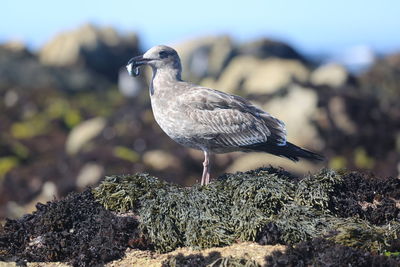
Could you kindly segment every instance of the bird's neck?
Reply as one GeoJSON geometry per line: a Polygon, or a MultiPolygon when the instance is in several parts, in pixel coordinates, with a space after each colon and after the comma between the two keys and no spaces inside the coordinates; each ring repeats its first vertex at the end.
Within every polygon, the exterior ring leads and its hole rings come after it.
{"type": "Polygon", "coordinates": [[[181,70],[176,68],[153,68],[153,73],[152,80],[150,86],[150,95],[152,96],[156,93],[160,93],[161,91],[168,90],[168,89],[173,87],[174,84],[181,81],[181,70]]]}

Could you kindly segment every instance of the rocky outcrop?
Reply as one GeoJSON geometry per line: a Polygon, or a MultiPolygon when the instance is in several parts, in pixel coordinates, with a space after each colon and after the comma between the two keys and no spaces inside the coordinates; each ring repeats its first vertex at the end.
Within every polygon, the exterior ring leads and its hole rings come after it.
{"type": "Polygon", "coordinates": [[[78,66],[92,70],[97,73],[105,76],[115,82],[117,79],[119,69],[124,66],[129,58],[139,53],[138,46],[138,38],[136,34],[132,33],[122,35],[111,27],[98,27],[90,24],[86,24],[77,29],[61,33],[55,37],[42,48],[39,53],[40,62],[45,65],[64,67],[78,66]]]}
{"type": "MultiPolygon", "coordinates": [[[[298,261],[323,265],[328,262],[335,266],[373,266],[377,261],[383,266],[398,266],[400,261],[398,253],[400,246],[398,239],[400,232],[399,213],[400,179],[373,177],[354,172],[337,172],[327,169],[302,177],[298,177],[282,169],[270,168],[261,168],[243,173],[225,174],[206,186],[183,187],[168,183],[147,174],[139,173],[132,175],[115,175],[106,177],[99,186],[80,193],[73,193],[61,200],[54,200],[45,204],[37,203],[37,211],[15,220],[7,220],[4,226],[0,226],[0,261],[35,262],[61,261],[77,266],[103,265],[114,260],[122,259],[129,250],[141,249],[140,255],[136,255],[136,260],[144,256],[148,261],[140,265],[149,265],[154,253],[183,252],[182,248],[196,248],[196,254],[182,254],[172,253],[163,259],[162,266],[204,266],[205,262],[212,262],[213,266],[262,266],[276,266],[276,262],[289,262],[294,264],[298,261]],[[241,252],[233,257],[222,256],[216,247],[227,247],[235,244],[238,250],[246,252],[246,257],[241,252]],[[209,254],[206,258],[199,249],[208,249],[209,254]],[[277,245],[272,253],[270,246],[260,247],[260,245],[277,245]]],[[[133,258],[129,265],[138,264],[133,258]]]]}
{"type": "Polygon", "coordinates": [[[54,88],[65,91],[102,90],[111,86],[111,82],[105,77],[96,73],[89,69],[77,67],[62,68],[58,67],[45,66],[38,60],[37,56],[25,49],[21,49],[17,50],[9,47],[9,45],[0,46],[0,92],[5,92],[10,89],[21,90],[24,95],[27,91],[45,88],[54,88]]]}
{"type": "Polygon", "coordinates": [[[346,85],[349,79],[349,74],[346,69],[342,66],[338,64],[331,63],[331,64],[322,65],[312,72],[310,79],[311,83],[318,86],[328,86],[334,88],[340,88],[346,85]]]}
{"type": "Polygon", "coordinates": [[[226,65],[233,56],[234,50],[234,44],[230,37],[226,36],[208,36],[190,40],[177,44],[174,46],[180,55],[183,67],[185,70],[183,79],[194,81],[195,83],[206,77],[217,78],[226,66],[226,65]]]}
{"type": "Polygon", "coordinates": [[[303,55],[302,55],[292,47],[286,43],[270,39],[265,38],[261,38],[261,39],[239,45],[238,50],[238,54],[243,55],[251,56],[262,59],[271,58],[275,58],[290,59],[300,61],[306,63],[307,61],[303,55]]]}
{"type": "Polygon", "coordinates": [[[210,85],[223,91],[244,95],[253,94],[259,95],[262,94],[272,94],[277,93],[279,90],[287,88],[291,84],[296,81],[304,82],[308,80],[309,71],[301,62],[292,60],[280,59],[270,59],[264,60],[246,56],[238,56],[233,59],[222,73],[219,79],[210,85]]]}
{"type": "Polygon", "coordinates": [[[275,58],[299,61],[303,64],[308,61],[293,48],[287,44],[281,42],[263,38],[252,42],[241,44],[236,43],[228,36],[209,36],[192,39],[174,45],[181,57],[183,66],[185,70],[183,78],[196,82],[200,81],[205,78],[218,79],[224,70],[230,63],[231,60],[239,56],[248,57],[264,60],[270,58],[275,58]]]}

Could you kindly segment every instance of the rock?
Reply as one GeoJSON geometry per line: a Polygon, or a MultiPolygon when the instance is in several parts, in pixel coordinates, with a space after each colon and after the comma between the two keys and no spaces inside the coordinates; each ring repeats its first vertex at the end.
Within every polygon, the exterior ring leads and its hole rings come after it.
{"type": "Polygon", "coordinates": [[[294,81],[299,81],[304,82],[308,79],[309,71],[301,62],[293,60],[275,59],[264,60],[260,65],[248,78],[245,82],[244,86],[249,93],[258,93],[267,91],[267,93],[272,93],[291,84],[294,81]]]}
{"type": "Polygon", "coordinates": [[[11,89],[7,91],[4,97],[4,105],[8,108],[12,107],[18,102],[19,96],[17,92],[16,91],[11,89]]]}
{"type": "Polygon", "coordinates": [[[398,100],[400,97],[400,74],[399,76],[400,68],[400,52],[395,54],[389,55],[379,60],[377,60],[369,70],[359,75],[360,84],[364,91],[373,95],[376,95],[379,100],[381,104],[381,108],[385,110],[392,109],[392,114],[399,114],[400,110],[400,104],[398,100]]]}
{"type": "Polygon", "coordinates": [[[152,150],[144,153],[143,158],[143,162],[148,166],[156,170],[164,170],[168,168],[177,168],[180,161],[174,156],[171,154],[165,151],[161,150],[152,150]]]}
{"type": "Polygon", "coordinates": [[[314,85],[323,86],[321,85],[328,86],[335,88],[339,88],[345,85],[349,78],[349,75],[346,69],[341,65],[333,63],[329,64],[323,65],[318,68],[311,74],[310,80],[314,85]]]}
{"type": "Polygon", "coordinates": [[[357,127],[354,122],[350,119],[349,114],[349,113],[346,108],[346,106],[345,99],[338,96],[334,97],[332,97],[329,101],[328,106],[330,113],[330,117],[332,118],[334,125],[346,134],[350,135],[352,134],[356,134],[357,127]]]}
{"type": "Polygon", "coordinates": [[[66,143],[66,151],[69,155],[73,155],[77,153],[81,150],[83,146],[102,132],[106,125],[106,119],[98,117],[83,122],[73,128],[68,137],[66,143]]]}
{"type": "Polygon", "coordinates": [[[209,86],[217,89],[222,91],[232,93],[238,91],[242,86],[247,77],[251,75],[255,68],[260,64],[260,60],[254,58],[248,57],[235,57],[230,63],[224,70],[219,79],[212,83],[212,79],[207,82],[209,86]]]}
{"type": "Polygon", "coordinates": [[[270,58],[279,58],[299,61],[304,63],[307,61],[300,54],[287,44],[280,42],[267,39],[263,39],[237,46],[228,36],[206,36],[208,37],[197,38],[174,45],[180,55],[184,70],[183,78],[196,83],[206,78],[218,79],[221,74],[230,63],[231,60],[241,56],[247,56],[253,58],[263,59],[270,58]]]}
{"type": "Polygon", "coordinates": [[[238,49],[238,55],[246,55],[251,56],[262,59],[273,57],[285,59],[292,59],[301,61],[306,62],[305,58],[298,52],[292,47],[285,43],[269,39],[263,38],[262,39],[247,43],[242,44],[238,49]]]}
{"type": "Polygon", "coordinates": [[[17,52],[29,54],[30,53],[26,45],[26,44],[19,40],[12,40],[0,45],[7,49],[13,52],[17,52]]]}
{"type": "Polygon", "coordinates": [[[21,49],[12,49],[5,45],[0,47],[0,92],[13,88],[17,91],[20,90],[23,95],[27,90],[32,89],[54,88],[66,91],[95,90],[99,90],[108,88],[112,85],[108,79],[88,69],[82,67],[66,68],[43,66],[36,56],[27,50],[21,49]]]}
{"type": "Polygon", "coordinates": [[[47,85],[56,83],[55,77],[48,71],[42,67],[34,55],[25,50],[15,50],[7,48],[7,46],[0,46],[0,91],[6,90],[17,87],[32,88],[39,88],[47,85]]]}
{"type": "Polygon", "coordinates": [[[183,77],[185,80],[189,80],[193,82],[197,82],[206,77],[213,77],[215,78],[219,76],[223,69],[232,57],[234,50],[234,45],[231,39],[227,36],[208,36],[206,37],[198,38],[190,40],[174,45],[180,56],[184,70],[183,77]]]}
{"type": "Polygon", "coordinates": [[[61,33],[45,45],[40,51],[40,60],[43,64],[53,66],[84,66],[98,73],[106,76],[113,81],[117,80],[119,70],[121,66],[125,65],[128,59],[133,56],[139,54],[138,47],[138,39],[136,35],[132,33],[122,36],[117,31],[110,27],[97,27],[90,24],[86,24],[77,29],[61,33]]]}
{"type": "Polygon", "coordinates": [[[283,59],[272,59],[262,60],[247,56],[240,56],[233,59],[224,71],[219,79],[214,84],[216,89],[232,93],[237,93],[238,90],[242,90],[246,94],[272,94],[283,88],[289,86],[294,80],[303,82],[307,81],[309,74],[308,69],[299,61],[283,59]]]}
{"type": "Polygon", "coordinates": [[[322,148],[323,142],[316,129],[316,128],[312,122],[313,117],[318,113],[318,97],[315,91],[296,85],[290,87],[287,95],[273,98],[264,105],[263,109],[285,122],[287,130],[287,136],[289,141],[299,146],[306,147],[312,150],[318,151],[318,148],[322,148]]]}
{"type": "Polygon", "coordinates": [[[104,174],[104,170],[103,166],[100,165],[95,163],[89,162],[84,165],[81,169],[77,177],[76,184],[77,188],[83,189],[88,186],[91,186],[97,184],[103,176],[104,174]]]}

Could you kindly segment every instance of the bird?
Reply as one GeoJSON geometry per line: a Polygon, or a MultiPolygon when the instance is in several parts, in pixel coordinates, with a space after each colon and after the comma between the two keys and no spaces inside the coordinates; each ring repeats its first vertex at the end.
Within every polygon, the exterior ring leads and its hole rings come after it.
{"type": "Polygon", "coordinates": [[[152,70],[152,78],[150,82],[149,91],[154,118],[164,132],[172,139],[183,146],[203,151],[204,155],[203,170],[201,181],[201,185],[206,185],[210,183],[210,154],[215,153],[227,153],[236,151],[249,152],[264,152],[296,161],[300,158],[311,160],[324,160],[321,155],[305,149],[287,141],[285,123],[259,108],[246,99],[236,95],[230,94],[184,81],[181,79],[182,69],[181,61],[177,51],[168,46],[158,45],[151,48],[142,55],[131,58],[127,63],[126,67],[130,75],[135,77],[140,74],[140,67],[146,65],[150,66],[152,70]]]}

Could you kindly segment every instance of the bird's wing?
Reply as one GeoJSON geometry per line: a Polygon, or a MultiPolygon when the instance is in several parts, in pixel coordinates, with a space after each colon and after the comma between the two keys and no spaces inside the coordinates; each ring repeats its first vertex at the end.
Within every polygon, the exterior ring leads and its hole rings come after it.
{"type": "Polygon", "coordinates": [[[283,122],[273,117],[268,113],[258,108],[247,100],[241,97],[202,87],[199,87],[186,94],[185,93],[180,96],[177,102],[183,106],[188,120],[194,121],[199,128],[199,132],[209,135],[209,138],[214,140],[217,144],[230,147],[232,146],[239,147],[268,142],[272,144],[281,145],[286,145],[286,130],[283,122]]]}

